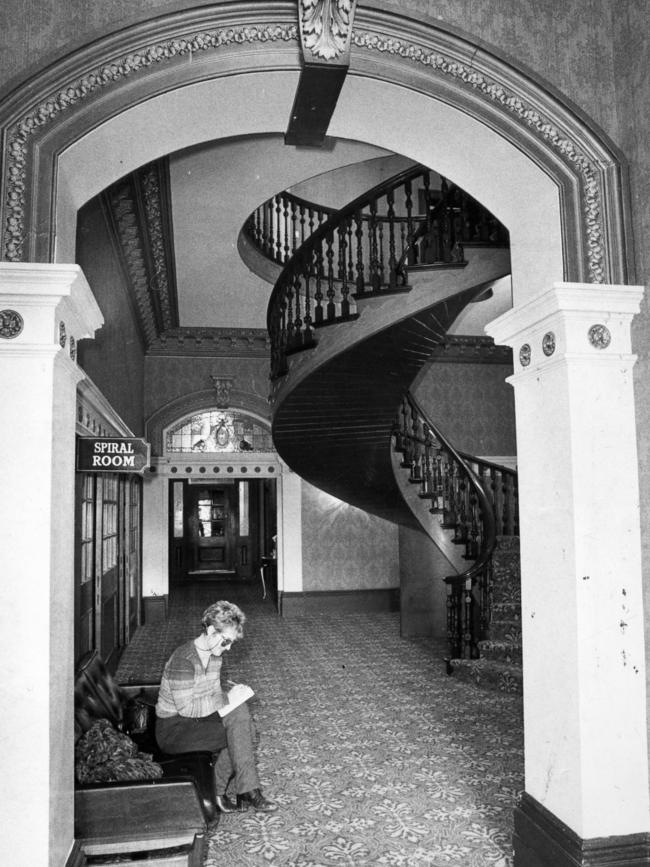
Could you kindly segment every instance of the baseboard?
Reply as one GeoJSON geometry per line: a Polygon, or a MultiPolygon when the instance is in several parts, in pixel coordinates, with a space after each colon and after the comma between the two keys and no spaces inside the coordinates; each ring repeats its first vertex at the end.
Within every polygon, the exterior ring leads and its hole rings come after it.
{"type": "Polygon", "coordinates": [[[641,867],[650,865],[650,834],[645,833],[599,838],[583,839],[527,793],[523,793],[520,806],[516,807],[514,816],[515,828],[513,840],[514,846],[514,867],[641,867]]]}
{"type": "Polygon", "coordinates": [[[75,840],[69,855],[65,863],[65,867],[85,867],[87,860],[79,840],[75,840]]]}
{"type": "Polygon", "coordinates": [[[286,592],[279,592],[279,611],[282,616],[289,617],[303,614],[341,612],[351,613],[368,612],[390,612],[399,611],[400,603],[400,592],[398,587],[389,589],[330,591],[286,592]]]}

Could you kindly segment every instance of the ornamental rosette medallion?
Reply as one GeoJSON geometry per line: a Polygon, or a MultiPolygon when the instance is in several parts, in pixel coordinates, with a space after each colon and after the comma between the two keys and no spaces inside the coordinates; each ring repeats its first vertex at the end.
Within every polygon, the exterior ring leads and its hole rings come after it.
{"type": "Polygon", "coordinates": [[[352,22],[356,0],[301,0],[300,7],[300,26],[303,48],[311,51],[314,56],[327,60],[335,59],[345,50],[351,35],[352,22]]]}

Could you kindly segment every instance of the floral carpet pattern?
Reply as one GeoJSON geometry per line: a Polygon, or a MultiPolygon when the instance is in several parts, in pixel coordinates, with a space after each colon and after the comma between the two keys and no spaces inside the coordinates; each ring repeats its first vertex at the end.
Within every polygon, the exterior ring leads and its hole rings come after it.
{"type": "Polygon", "coordinates": [[[358,865],[508,867],[512,864],[512,814],[523,786],[522,696],[486,691],[446,676],[442,645],[400,638],[398,614],[386,613],[308,615],[283,619],[258,597],[240,598],[230,586],[194,593],[192,601],[172,608],[166,625],[141,627],[123,657],[116,676],[123,681],[159,677],[165,660],[177,644],[196,633],[202,607],[221,597],[240,603],[248,615],[244,640],[233,648],[227,660],[228,677],[250,684],[256,692],[250,706],[259,729],[258,760],[263,792],[280,806],[277,813],[226,814],[211,833],[206,867],[225,865],[286,865],[290,867],[336,867],[358,865]]]}

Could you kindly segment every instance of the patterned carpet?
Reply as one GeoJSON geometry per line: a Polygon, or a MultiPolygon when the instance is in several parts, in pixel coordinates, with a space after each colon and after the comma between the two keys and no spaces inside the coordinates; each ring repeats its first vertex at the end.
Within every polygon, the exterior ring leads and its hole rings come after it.
{"type": "Polygon", "coordinates": [[[172,600],[167,623],[140,627],[122,658],[117,674],[119,681],[158,680],[166,658],[177,645],[199,631],[200,613],[207,604],[223,597],[239,603],[248,616],[244,640],[232,649],[226,663],[229,677],[251,685],[257,694],[250,704],[260,732],[258,759],[264,793],[281,805],[277,814],[226,814],[211,835],[206,867],[226,865],[286,865],[290,867],[334,867],[338,865],[459,865],[463,867],[511,866],[512,812],[524,783],[521,696],[486,691],[446,677],[442,646],[400,638],[398,614],[313,615],[281,619],[267,600],[262,601],[256,588],[225,585],[193,589],[172,600]]]}

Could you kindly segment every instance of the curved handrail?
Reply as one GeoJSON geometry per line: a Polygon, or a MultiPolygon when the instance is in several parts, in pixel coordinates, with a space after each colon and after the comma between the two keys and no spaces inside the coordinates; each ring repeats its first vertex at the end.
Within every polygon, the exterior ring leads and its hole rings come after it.
{"type": "Polygon", "coordinates": [[[437,426],[431,422],[413,395],[408,391],[407,400],[420,416],[447,452],[452,455],[464,471],[477,497],[483,520],[484,532],[482,536],[481,550],[477,559],[468,569],[461,573],[443,578],[446,583],[460,584],[470,580],[473,584],[476,577],[483,572],[491,558],[496,546],[496,518],[493,505],[480,479],[466,461],[466,457],[473,458],[465,453],[459,452],[437,426]]]}
{"type": "Polygon", "coordinates": [[[429,174],[429,169],[419,163],[381,182],[359,196],[335,213],[324,223],[306,240],[285,265],[275,284],[270,297],[267,313],[267,326],[270,331],[272,327],[271,318],[275,304],[284,286],[293,280],[294,276],[313,254],[320,243],[326,239],[330,232],[336,231],[343,221],[353,216],[385,194],[405,183],[425,173],[429,174]]]}
{"type": "Polygon", "coordinates": [[[292,351],[314,345],[313,327],[348,319],[351,315],[349,295],[354,286],[353,298],[395,287],[395,224],[394,193],[403,184],[406,193],[408,219],[412,221],[410,182],[422,176],[428,188],[430,170],[423,165],[417,164],[390,177],[358,196],[320,225],[293,254],[285,264],[272,290],[267,311],[267,327],[271,340],[271,377],[276,378],[286,372],[286,355],[292,351]],[[382,195],[386,197],[388,214],[386,218],[377,216],[377,204],[382,195]],[[362,227],[364,209],[369,209],[366,237],[362,227]],[[388,240],[383,237],[384,219],[389,225],[388,240]],[[309,290],[312,279],[316,287],[312,297],[309,290]],[[387,269],[388,281],[383,278],[387,269]],[[364,275],[367,267],[368,281],[364,275]],[[353,251],[357,258],[353,263],[353,251]]]}

